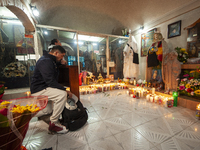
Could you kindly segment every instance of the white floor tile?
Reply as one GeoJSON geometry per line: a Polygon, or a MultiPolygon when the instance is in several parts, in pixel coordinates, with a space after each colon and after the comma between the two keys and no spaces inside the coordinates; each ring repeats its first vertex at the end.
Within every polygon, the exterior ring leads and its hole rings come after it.
{"type": "Polygon", "coordinates": [[[102,138],[105,138],[112,135],[112,134],[103,122],[102,120],[101,122],[91,123],[93,124],[88,124],[88,125],[84,127],[84,130],[88,143],[91,143],[98,140],[102,138]]]}
{"type": "Polygon", "coordinates": [[[101,119],[96,112],[88,112],[88,121],[86,122],[91,123],[92,123],[100,121],[101,119]]]}
{"type": "Polygon", "coordinates": [[[122,146],[120,145],[118,141],[113,137],[115,136],[109,136],[111,137],[103,138],[90,144],[89,145],[90,149],[93,150],[123,150],[122,146]]]}
{"type": "Polygon", "coordinates": [[[116,138],[125,150],[148,150],[155,146],[154,145],[146,139],[139,133],[134,129],[130,129],[119,133],[115,135],[116,138]]]}
{"type": "Polygon", "coordinates": [[[84,106],[89,110],[88,115],[88,122],[79,130],[65,134],[61,134],[52,135],[48,134],[48,124],[42,121],[37,121],[37,118],[33,118],[29,124],[29,128],[23,143],[28,150],[35,150],[52,147],[55,150],[132,150],[166,150],[170,149],[179,150],[200,150],[200,122],[196,119],[194,111],[178,106],[179,107],[166,108],[156,104],[148,102],[143,98],[138,99],[132,98],[126,94],[126,90],[115,90],[111,91],[107,91],[103,93],[83,95],[79,97],[84,106]]]}
{"type": "Polygon", "coordinates": [[[137,126],[146,122],[147,122],[146,119],[145,119],[141,116],[140,116],[136,113],[132,112],[121,116],[122,118],[123,119],[127,122],[133,127],[137,126]]]}
{"type": "Polygon", "coordinates": [[[114,134],[127,130],[131,128],[132,128],[125,120],[120,117],[115,117],[113,118],[112,118],[104,120],[104,122],[111,132],[114,134]]]}

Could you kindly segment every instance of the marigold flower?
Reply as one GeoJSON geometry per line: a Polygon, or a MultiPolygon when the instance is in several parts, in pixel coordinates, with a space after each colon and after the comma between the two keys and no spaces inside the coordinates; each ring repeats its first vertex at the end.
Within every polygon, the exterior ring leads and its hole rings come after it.
{"type": "Polygon", "coordinates": [[[4,101],[0,104],[2,105],[6,105],[11,103],[13,102],[8,101],[4,101]]]}
{"type": "Polygon", "coordinates": [[[22,106],[18,105],[15,106],[17,107],[14,107],[11,111],[11,112],[16,113],[22,113],[27,112],[28,113],[32,112],[36,112],[40,110],[40,108],[35,104],[36,105],[31,104],[31,105],[22,106]]]}
{"type": "Polygon", "coordinates": [[[181,48],[181,51],[185,52],[186,50],[187,49],[181,48]]]}

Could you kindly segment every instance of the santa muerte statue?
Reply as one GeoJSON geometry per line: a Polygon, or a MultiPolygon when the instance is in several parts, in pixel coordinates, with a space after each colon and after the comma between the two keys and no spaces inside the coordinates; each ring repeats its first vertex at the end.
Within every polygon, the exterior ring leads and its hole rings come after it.
{"type": "Polygon", "coordinates": [[[157,90],[160,90],[161,88],[165,88],[166,91],[167,89],[167,91],[176,89],[176,79],[180,73],[180,64],[177,60],[177,53],[173,50],[169,51],[171,50],[169,49],[166,42],[162,36],[162,34],[158,32],[155,32],[154,35],[154,40],[152,44],[149,49],[148,53],[148,57],[147,64],[148,62],[148,67],[153,67],[151,77],[150,83],[151,81],[151,86],[157,88],[157,90]],[[164,86],[165,83],[165,87],[164,86]]]}

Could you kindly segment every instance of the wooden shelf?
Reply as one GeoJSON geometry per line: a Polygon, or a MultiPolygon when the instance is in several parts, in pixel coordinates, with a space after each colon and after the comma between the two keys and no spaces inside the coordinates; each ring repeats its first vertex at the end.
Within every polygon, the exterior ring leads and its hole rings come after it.
{"type": "Polygon", "coordinates": [[[197,69],[198,66],[200,69],[200,64],[182,64],[181,67],[181,69],[197,69]]]}

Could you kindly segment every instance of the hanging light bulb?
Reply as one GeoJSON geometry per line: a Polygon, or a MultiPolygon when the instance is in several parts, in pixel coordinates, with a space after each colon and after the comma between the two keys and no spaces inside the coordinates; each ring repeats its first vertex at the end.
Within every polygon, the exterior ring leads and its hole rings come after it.
{"type": "Polygon", "coordinates": [[[39,12],[37,8],[35,7],[37,6],[31,6],[31,3],[30,6],[34,16],[38,17],[39,16],[39,12]]]}

